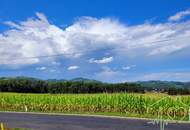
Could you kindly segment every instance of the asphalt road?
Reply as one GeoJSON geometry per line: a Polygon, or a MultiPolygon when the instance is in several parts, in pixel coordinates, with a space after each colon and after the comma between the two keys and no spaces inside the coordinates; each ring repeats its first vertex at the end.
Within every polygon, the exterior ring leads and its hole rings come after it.
{"type": "MultiPolygon", "coordinates": [[[[0,122],[3,122],[7,124],[11,127],[18,128],[29,128],[33,130],[160,130],[159,125],[155,125],[146,120],[132,119],[109,118],[105,117],[92,117],[86,116],[88,117],[82,116],[61,115],[51,115],[37,114],[17,113],[1,113],[0,111],[0,122]]],[[[170,123],[166,126],[165,130],[190,130],[190,124],[176,124],[170,123]]]]}

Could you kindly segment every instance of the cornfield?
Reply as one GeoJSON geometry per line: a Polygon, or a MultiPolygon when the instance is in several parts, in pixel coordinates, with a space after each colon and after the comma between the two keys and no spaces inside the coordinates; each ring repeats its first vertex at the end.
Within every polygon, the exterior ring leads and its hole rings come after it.
{"type": "Polygon", "coordinates": [[[188,120],[190,116],[190,97],[186,96],[178,97],[172,97],[164,95],[158,95],[136,94],[129,94],[125,93],[115,94],[69,94],[58,95],[48,94],[24,94],[4,93],[0,93],[0,111],[13,111],[36,112],[47,112],[70,113],[88,113],[93,114],[100,113],[111,114],[115,114],[125,116],[149,117],[157,117],[160,113],[164,117],[171,120],[173,119],[178,120],[188,120]]]}

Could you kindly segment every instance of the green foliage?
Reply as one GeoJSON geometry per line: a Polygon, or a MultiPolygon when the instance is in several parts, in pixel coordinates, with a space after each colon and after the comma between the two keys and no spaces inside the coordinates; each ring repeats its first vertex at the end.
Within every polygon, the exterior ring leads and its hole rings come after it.
{"type": "Polygon", "coordinates": [[[186,96],[182,97],[173,97],[161,95],[133,94],[122,93],[118,94],[24,94],[4,93],[0,93],[0,111],[16,111],[39,112],[48,112],[71,113],[116,113],[124,115],[138,115],[136,116],[141,117],[144,115],[152,117],[157,117],[160,109],[164,116],[171,117],[175,114],[175,119],[188,119],[188,114],[190,103],[190,97],[186,96]]]}
{"type": "Polygon", "coordinates": [[[168,89],[168,94],[171,95],[189,95],[190,93],[189,89],[185,88],[178,88],[172,87],[168,89]]]}
{"type": "Polygon", "coordinates": [[[41,80],[33,78],[19,77],[15,78],[0,78],[0,92],[7,92],[28,93],[47,93],[60,94],[71,93],[69,94],[76,93],[74,94],[83,93],[114,93],[127,92],[142,93],[155,91],[158,92],[167,93],[170,95],[186,95],[190,94],[190,83],[179,82],[157,81],[136,82],[130,83],[117,83],[113,84],[109,83],[104,83],[94,80],[87,79],[81,78],[76,78],[72,80],[58,80],[54,79],[50,80],[41,80]]]}
{"type": "Polygon", "coordinates": [[[21,77],[23,78],[1,78],[0,81],[0,92],[8,92],[27,93],[52,93],[56,94],[61,93],[108,93],[127,92],[131,92],[144,93],[144,89],[138,84],[132,83],[125,83],[111,84],[103,83],[95,81],[91,80],[93,81],[87,80],[89,81],[84,81],[80,79],[76,79],[73,81],[55,81],[47,80],[47,81],[30,78],[25,78],[21,77]]]}

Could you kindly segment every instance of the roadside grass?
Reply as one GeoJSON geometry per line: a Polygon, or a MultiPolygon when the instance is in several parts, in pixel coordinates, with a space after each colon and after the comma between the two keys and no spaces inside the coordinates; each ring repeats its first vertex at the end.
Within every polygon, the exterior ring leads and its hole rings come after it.
{"type": "Polygon", "coordinates": [[[100,115],[113,116],[131,117],[146,118],[151,118],[155,119],[162,113],[163,118],[171,120],[189,120],[190,96],[169,96],[165,94],[157,94],[153,93],[141,94],[117,93],[111,94],[52,94],[28,94],[6,93],[0,93],[0,111],[30,112],[54,113],[75,114],[100,115]]]}
{"type": "Polygon", "coordinates": [[[30,129],[17,128],[8,128],[5,124],[1,123],[0,124],[0,130],[28,130],[30,129]]]}

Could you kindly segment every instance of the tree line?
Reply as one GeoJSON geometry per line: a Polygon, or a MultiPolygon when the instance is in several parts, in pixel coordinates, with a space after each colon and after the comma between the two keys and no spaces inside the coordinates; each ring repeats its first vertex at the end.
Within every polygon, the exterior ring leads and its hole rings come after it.
{"type": "Polygon", "coordinates": [[[61,81],[55,80],[43,80],[31,78],[21,77],[23,78],[0,78],[0,92],[7,92],[28,93],[44,93],[61,94],[72,93],[70,94],[87,93],[118,93],[123,92],[140,93],[151,92],[153,91],[167,93],[170,95],[189,95],[190,93],[190,92],[189,88],[165,87],[164,89],[163,85],[159,90],[158,87],[154,88],[155,87],[147,87],[138,82],[136,83],[117,83],[113,84],[109,83],[104,83],[92,80],[71,81],[59,80],[61,81]]]}
{"type": "Polygon", "coordinates": [[[190,90],[187,88],[180,88],[172,87],[168,89],[168,94],[171,95],[190,95],[190,90]]]}
{"type": "Polygon", "coordinates": [[[134,83],[122,83],[112,84],[97,82],[93,82],[87,81],[89,82],[83,81],[54,81],[42,80],[23,78],[3,78],[1,79],[0,80],[0,92],[8,92],[27,93],[51,93],[55,94],[68,93],[76,93],[74,94],[81,93],[110,93],[129,92],[144,93],[144,89],[138,84],[134,83]]]}

